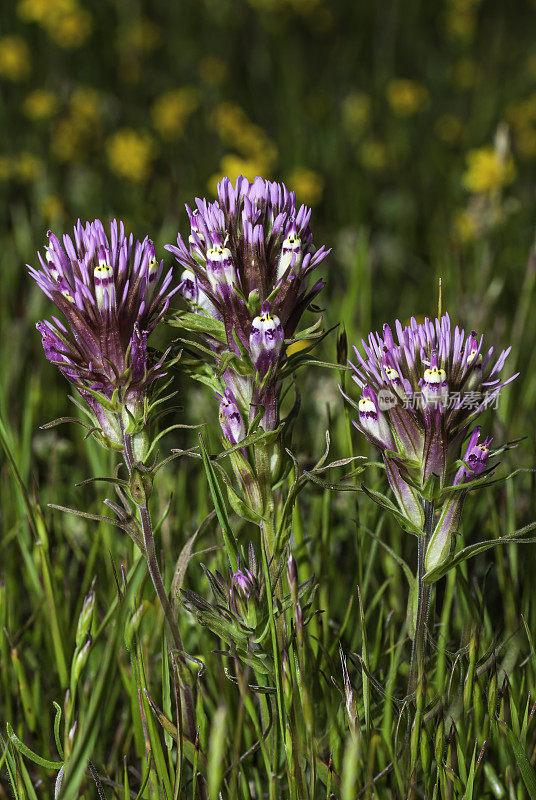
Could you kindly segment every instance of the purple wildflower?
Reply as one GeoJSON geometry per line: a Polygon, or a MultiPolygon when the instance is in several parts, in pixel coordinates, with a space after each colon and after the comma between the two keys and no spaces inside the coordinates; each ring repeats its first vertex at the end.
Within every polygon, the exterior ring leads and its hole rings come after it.
{"type": "Polygon", "coordinates": [[[218,184],[218,200],[211,203],[198,198],[194,210],[187,206],[191,229],[187,244],[179,233],[176,246],[167,245],[183,269],[179,290],[195,312],[223,322],[227,346],[213,338],[209,343],[217,354],[226,348],[241,358],[244,350],[249,354],[252,367],[261,380],[270,372],[270,379],[264,381],[262,391],[256,393],[253,378],[243,381],[229,368],[224,375],[224,383],[242,403],[245,411],[253,418],[259,405],[265,408],[264,427],[269,430],[275,426],[277,414],[274,386],[278,364],[284,356],[283,341],[292,338],[303,313],[325,284],[320,280],[309,288],[310,273],[329,255],[325,247],[315,250],[309,225],[311,211],[305,206],[297,207],[295,194],[281,184],[269,182],[257,177],[252,183],[240,176],[234,187],[227,177],[218,184]]]}
{"type": "Polygon", "coordinates": [[[403,327],[398,320],[395,325],[397,342],[388,324],[384,326],[383,334],[373,333],[362,344],[364,355],[356,348],[357,365],[352,365],[355,380],[364,393],[356,406],[360,417],[354,424],[407,474],[424,487],[433,474],[438,476],[443,486],[449,465],[458,459],[461,446],[475,417],[494,402],[502,388],[517,376],[502,381],[499,376],[511,348],[503,351],[497,359],[493,359],[493,348],[483,353],[483,337],[478,338],[474,330],[467,336],[457,325],[452,333],[449,315],[445,314],[442,318],[418,324],[413,317],[409,326],[403,327]]]}
{"type": "Polygon", "coordinates": [[[161,281],[164,261],[157,261],[153,242],[148,238],[135,242],[132,234],[126,236],[122,222],[113,221],[108,236],[101,221],[96,220],[83,226],[80,220],[74,228],[74,238],[64,235],[61,240],[49,231],[45,256],[38,254],[41,269],[29,268],[30,274],[63,315],[66,325],[56,317],[38,324],[46,356],[76,388],[92,409],[105,435],[117,444],[117,432],[95,394],[110,401],[117,389],[121,403],[133,414],[142,401],[148,386],[162,374],[163,358],[152,360],[147,353],[147,339],[166,311],[171,297],[177,289],[170,291],[171,269],[161,281]]]}

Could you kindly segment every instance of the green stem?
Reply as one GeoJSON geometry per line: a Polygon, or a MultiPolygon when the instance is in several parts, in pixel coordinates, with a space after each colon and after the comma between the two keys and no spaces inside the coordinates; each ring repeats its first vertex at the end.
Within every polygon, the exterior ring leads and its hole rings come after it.
{"type": "MultiPolygon", "coordinates": [[[[177,650],[180,664],[186,667],[186,660],[184,647],[180,631],[167,594],[157,560],[151,517],[147,504],[145,503],[137,506],[140,517],[147,564],[150,575],[172,638],[173,647],[177,650]]],[[[190,740],[194,742],[196,738],[197,729],[196,725],[193,695],[191,687],[187,682],[183,680],[183,698],[190,740]]],[[[135,463],[131,435],[124,433],[124,457],[130,476],[135,463]]]]}
{"type": "Polygon", "coordinates": [[[425,572],[425,558],[427,546],[433,530],[434,507],[432,502],[423,499],[424,513],[425,517],[423,531],[423,535],[418,537],[418,556],[417,573],[418,595],[417,616],[412,650],[410,671],[408,685],[408,694],[412,694],[422,681],[426,654],[426,641],[428,617],[430,601],[431,585],[423,580],[425,572]]]}

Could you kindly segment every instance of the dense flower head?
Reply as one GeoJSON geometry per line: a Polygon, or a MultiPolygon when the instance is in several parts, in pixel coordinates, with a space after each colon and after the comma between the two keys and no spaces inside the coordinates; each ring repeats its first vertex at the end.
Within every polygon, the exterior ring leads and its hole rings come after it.
{"type": "MultiPolygon", "coordinates": [[[[382,333],[371,333],[366,341],[362,341],[363,354],[355,347],[357,365],[352,364],[354,381],[362,388],[362,396],[357,405],[359,417],[354,424],[388,456],[406,467],[420,467],[422,484],[434,473],[444,482],[447,466],[459,458],[459,451],[473,420],[486,408],[493,404],[502,388],[517,376],[502,381],[499,376],[510,350],[506,349],[497,358],[493,358],[493,346],[485,352],[482,337],[472,330],[467,336],[457,325],[452,332],[449,314],[433,321],[427,318],[420,324],[413,318],[405,328],[398,320],[395,325],[396,340],[390,327],[385,325],[382,333]]],[[[481,448],[489,448],[489,440],[479,446],[474,440],[469,457],[477,464],[481,448]]]]}
{"type": "Polygon", "coordinates": [[[221,323],[222,336],[207,336],[208,345],[218,356],[226,352],[239,357],[241,364],[240,374],[229,364],[222,377],[226,390],[220,406],[220,420],[225,439],[234,444],[246,435],[246,421],[252,422],[259,409],[264,409],[262,424],[265,430],[272,430],[277,423],[277,386],[279,366],[286,357],[284,342],[292,338],[303,313],[323,287],[322,279],[309,286],[310,274],[330,252],[323,247],[315,250],[310,225],[311,210],[304,205],[297,207],[295,194],[283,185],[257,177],[252,183],[240,176],[234,184],[226,177],[218,185],[218,199],[212,202],[197,197],[194,209],[186,206],[190,223],[190,233],[187,243],[179,233],[176,245],[167,245],[183,269],[179,286],[180,292],[195,314],[209,317],[221,323]]]}
{"type": "Polygon", "coordinates": [[[283,185],[257,177],[252,183],[240,176],[234,186],[227,177],[218,184],[218,199],[213,202],[197,198],[195,208],[186,207],[191,227],[188,244],[179,233],[176,246],[168,246],[183,269],[180,288],[183,295],[196,311],[207,314],[224,322],[229,346],[240,353],[232,335],[233,329],[246,349],[250,351],[252,334],[258,327],[258,320],[268,316],[277,321],[277,328],[288,338],[292,336],[304,311],[324,285],[320,280],[308,289],[309,274],[329,254],[325,247],[314,250],[312,233],[309,225],[311,210],[305,206],[297,207],[295,195],[283,185]]]}
{"type": "Polygon", "coordinates": [[[100,219],[83,225],[79,220],[74,229],[74,238],[64,234],[61,240],[49,230],[44,256],[39,253],[40,270],[29,267],[30,273],[44,293],[54,302],[68,324],[56,318],[38,324],[47,358],[58,366],[62,373],[82,391],[88,389],[110,396],[116,388],[125,387],[131,392],[141,392],[158,374],[162,362],[150,364],[147,353],[147,338],[166,310],[173,292],[169,290],[172,274],[171,269],[162,281],[163,261],[157,262],[153,242],[148,238],[134,242],[133,234],[125,235],[123,222],[111,222],[109,237],[100,219]]]}

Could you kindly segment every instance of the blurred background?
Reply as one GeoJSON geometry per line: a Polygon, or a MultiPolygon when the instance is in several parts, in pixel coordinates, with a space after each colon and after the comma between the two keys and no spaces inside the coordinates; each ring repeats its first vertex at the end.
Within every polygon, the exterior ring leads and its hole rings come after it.
{"type": "MultiPolygon", "coordinates": [[[[97,484],[77,490],[73,483],[89,476],[112,474],[111,458],[72,426],[39,431],[40,424],[74,412],[64,378],[45,360],[34,322],[53,311],[25,271],[46,242],[46,230],[69,231],[76,219],[121,217],[140,239],[148,233],[171,266],[163,245],[188,230],[184,205],[198,195],[212,197],[221,175],[283,179],[312,208],[315,243],[334,248],[318,273],[328,284],[321,298],[327,327],[343,321],[351,345],[385,321],[436,314],[440,277],[443,307],[464,327],[484,332],[486,345],[514,346],[504,374],[522,373],[483,425],[498,441],[526,437],[504,460],[503,473],[534,462],[536,371],[535,259],[530,258],[536,224],[536,1],[522,0],[510,5],[498,0],[380,0],[370,3],[335,0],[3,0],[0,19],[0,423],[13,463],[0,462],[0,622],[12,638],[0,637],[0,663],[10,662],[10,644],[18,642],[35,701],[48,700],[37,722],[23,718],[14,671],[2,669],[0,717],[20,722],[20,734],[40,728],[39,751],[50,752],[50,700],[60,697],[47,626],[39,621],[46,605],[38,571],[39,546],[26,522],[29,507],[44,520],[50,545],[52,579],[57,590],[59,627],[70,642],[82,599],[95,574],[101,615],[116,594],[110,555],[128,566],[135,557],[128,539],[107,526],[49,511],[45,504],[53,502],[102,513],[106,490],[97,484]]],[[[333,620],[343,620],[351,591],[362,574],[362,539],[355,535],[353,498],[311,490],[302,501],[306,551],[298,553],[323,584],[321,603],[333,620]]],[[[348,439],[337,373],[313,368],[301,376],[302,414],[295,428],[296,452],[302,464],[321,454],[326,426],[331,425],[335,459],[348,455],[348,439]]],[[[197,462],[185,459],[162,471],[154,506],[161,511],[172,493],[171,513],[161,527],[163,558],[169,575],[182,544],[211,508],[205,478],[197,462]]],[[[467,541],[500,535],[535,518],[534,477],[526,473],[493,494],[484,492],[464,521],[467,541]]],[[[497,568],[488,590],[493,621],[511,631],[517,624],[513,610],[522,592],[527,557],[536,569],[534,547],[521,550],[493,551],[497,568]]],[[[177,373],[177,386],[183,411],[173,422],[210,422],[207,434],[213,452],[220,449],[216,401],[177,373]]],[[[395,561],[372,545],[380,570],[365,580],[363,599],[387,577],[395,624],[403,627],[406,589],[395,561]]],[[[385,518],[381,534],[413,560],[414,543],[385,518]]],[[[180,430],[165,438],[163,451],[196,445],[196,432],[180,430]]],[[[200,630],[184,619],[187,650],[206,653],[214,642],[199,643],[200,630]]],[[[186,584],[208,593],[197,559],[190,566],[186,584]]],[[[114,771],[120,739],[101,744],[114,771]]],[[[374,529],[378,524],[378,510],[365,502],[362,519],[374,529]]],[[[324,340],[322,357],[336,359],[336,333],[324,340]]],[[[113,703],[105,711],[111,738],[119,712],[113,703]]],[[[485,557],[476,573],[482,579],[489,562],[485,557]]],[[[527,587],[527,604],[534,603],[532,587],[527,587]]],[[[357,647],[357,632],[345,644],[357,647]]]]}

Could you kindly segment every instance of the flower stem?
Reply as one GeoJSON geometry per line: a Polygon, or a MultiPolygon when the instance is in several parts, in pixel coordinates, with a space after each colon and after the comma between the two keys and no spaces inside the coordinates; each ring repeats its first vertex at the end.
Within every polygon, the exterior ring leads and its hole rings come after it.
{"type": "MultiPolygon", "coordinates": [[[[165,588],[157,559],[151,518],[147,503],[136,504],[139,512],[145,550],[145,555],[150,575],[171,635],[173,647],[177,650],[178,659],[181,666],[186,666],[186,661],[184,647],[177,621],[174,614],[165,588]]],[[[196,738],[197,729],[196,724],[192,687],[184,680],[182,685],[183,699],[188,728],[189,737],[193,743],[196,738]]],[[[124,457],[130,476],[135,463],[131,436],[124,432],[124,457]]]]}
{"type": "Polygon", "coordinates": [[[424,513],[425,517],[423,531],[423,535],[418,537],[418,556],[417,573],[418,597],[416,624],[412,650],[410,671],[408,685],[408,694],[412,694],[422,682],[426,652],[426,641],[428,617],[430,601],[431,585],[424,581],[426,549],[433,530],[434,507],[432,502],[423,499],[424,513]]]}

